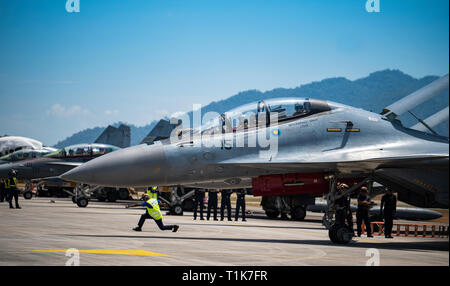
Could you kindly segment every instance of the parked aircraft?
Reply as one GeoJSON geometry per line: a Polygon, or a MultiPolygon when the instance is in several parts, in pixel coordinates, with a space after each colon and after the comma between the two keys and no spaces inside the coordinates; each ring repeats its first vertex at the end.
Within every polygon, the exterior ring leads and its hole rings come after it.
{"type": "Polygon", "coordinates": [[[374,180],[398,193],[399,199],[420,207],[448,207],[448,170],[449,138],[405,127],[396,117],[448,89],[448,75],[440,79],[387,107],[379,114],[342,104],[309,98],[293,98],[265,100],[246,105],[221,115],[197,129],[190,131],[178,129],[169,140],[149,145],[144,144],[120,150],[90,161],[62,175],[63,179],[95,185],[114,186],[182,185],[186,186],[200,184],[205,188],[242,188],[251,187],[254,195],[261,196],[295,194],[327,195],[328,210],[324,218],[324,223],[329,229],[330,239],[336,243],[347,243],[353,238],[348,226],[334,223],[333,216],[337,199],[367,184],[370,192],[374,180]],[[359,181],[346,192],[338,194],[336,190],[337,181],[350,179],[359,181]]]}
{"type": "Polygon", "coordinates": [[[34,139],[24,137],[16,136],[9,136],[5,135],[0,137],[0,156],[3,156],[19,150],[26,149],[37,150],[41,150],[45,148],[41,142],[34,139]]]}

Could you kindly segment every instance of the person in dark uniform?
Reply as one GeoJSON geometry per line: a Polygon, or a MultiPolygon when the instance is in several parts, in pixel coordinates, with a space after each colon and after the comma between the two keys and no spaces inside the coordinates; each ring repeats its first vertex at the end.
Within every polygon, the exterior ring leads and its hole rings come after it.
{"type": "Polygon", "coordinates": [[[18,202],[18,194],[17,183],[16,172],[15,170],[11,170],[9,173],[9,177],[7,183],[7,187],[9,206],[10,208],[14,208],[12,204],[13,197],[15,200],[15,205],[16,209],[21,209],[18,202]]]}
{"type": "Polygon", "coordinates": [[[232,221],[231,216],[231,204],[230,197],[232,193],[232,190],[221,190],[221,210],[220,208],[221,216],[221,221],[225,220],[224,219],[224,214],[225,208],[227,209],[227,213],[228,221],[232,221]]]}
{"type": "MultiPolygon", "coordinates": [[[[341,224],[345,224],[347,220],[347,224],[353,231],[353,219],[350,204],[351,201],[350,194],[346,194],[348,195],[343,196],[337,200],[336,201],[336,223],[341,224]]],[[[339,194],[340,194],[344,192],[349,188],[348,185],[344,184],[339,184],[337,189],[338,193],[339,194]]]]}
{"type": "Polygon", "coordinates": [[[382,197],[381,201],[380,212],[380,216],[384,214],[384,227],[385,237],[388,238],[392,238],[393,219],[395,215],[396,210],[397,200],[396,196],[393,193],[391,189],[387,189],[387,193],[382,197]],[[383,206],[384,208],[384,213],[383,210],[383,206]]]}
{"type": "Polygon", "coordinates": [[[361,187],[361,189],[360,193],[358,197],[358,207],[356,216],[357,218],[357,231],[358,237],[360,237],[362,232],[362,222],[364,222],[366,231],[367,233],[367,237],[373,237],[371,232],[371,228],[369,218],[369,211],[370,207],[372,204],[368,195],[367,188],[365,187],[361,187]]]}
{"type": "Polygon", "coordinates": [[[218,194],[217,190],[209,190],[208,193],[208,203],[207,216],[207,220],[211,219],[210,218],[211,209],[213,209],[213,217],[216,222],[217,220],[217,210],[218,194]]]}
{"type": "MultiPolygon", "coordinates": [[[[353,224],[353,216],[351,208],[351,195],[350,193],[345,196],[346,197],[345,206],[345,216],[347,223],[347,225],[352,229],[350,230],[354,231],[353,224]]],[[[343,184],[342,188],[343,186],[344,191],[347,191],[349,188],[349,186],[345,184],[343,184]]]]}
{"type": "Polygon", "coordinates": [[[204,190],[198,189],[195,190],[194,205],[194,215],[193,219],[196,220],[197,216],[197,210],[199,206],[200,208],[200,220],[204,220],[203,215],[203,209],[204,205],[203,204],[205,195],[204,190]]]}
{"type": "Polygon", "coordinates": [[[0,182],[0,202],[4,202],[5,201],[7,196],[6,189],[6,184],[5,180],[1,179],[0,182]]]}
{"type": "Polygon", "coordinates": [[[239,213],[240,209],[242,209],[242,221],[246,221],[245,214],[245,201],[246,189],[241,189],[241,190],[237,192],[237,197],[235,213],[235,221],[238,221],[239,213]]]}

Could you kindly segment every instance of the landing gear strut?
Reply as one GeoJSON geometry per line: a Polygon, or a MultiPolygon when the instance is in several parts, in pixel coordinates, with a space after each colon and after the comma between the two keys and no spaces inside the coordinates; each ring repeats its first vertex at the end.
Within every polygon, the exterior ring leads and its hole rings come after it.
{"type": "Polygon", "coordinates": [[[372,177],[368,177],[363,180],[359,183],[353,186],[347,190],[338,194],[336,189],[337,187],[337,179],[336,175],[331,175],[327,177],[330,183],[330,192],[326,195],[328,210],[325,212],[322,223],[329,231],[329,237],[332,242],[338,244],[348,244],[352,239],[354,235],[353,228],[344,223],[337,222],[333,219],[334,213],[336,210],[336,201],[359,188],[363,185],[370,181],[369,187],[372,185],[372,177]]]}
{"type": "Polygon", "coordinates": [[[189,202],[190,198],[194,195],[195,191],[193,190],[187,193],[185,191],[183,187],[180,187],[183,195],[180,196],[177,191],[177,189],[172,189],[170,195],[170,200],[167,199],[162,196],[158,196],[158,200],[159,199],[168,205],[170,209],[168,214],[173,215],[183,215],[183,205],[191,203],[189,202]]]}

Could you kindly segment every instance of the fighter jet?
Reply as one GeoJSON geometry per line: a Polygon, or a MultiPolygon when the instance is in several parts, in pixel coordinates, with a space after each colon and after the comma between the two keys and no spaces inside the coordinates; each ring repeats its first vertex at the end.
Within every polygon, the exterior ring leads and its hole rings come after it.
{"type": "MultiPolygon", "coordinates": [[[[36,182],[38,187],[46,186],[47,191],[41,190],[40,195],[46,195],[67,196],[70,190],[74,188],[75,184],[68,183],[58,178],[59,175],[87,161],[113,151],[120,149],[117,145],[129,146],[130,140],[130,127],[122,125],[118,128],[109,125],[95,142],[105,142],[105,144],[82,144],[74,145],[60,149],[48,148],[44,151],[38,152],[35,150],[27,152],[20,150],[0,158],[4,164],[0,164],[0,178],[6,178],[9,172],[14,169],[18,172],[17,179],[25,181],[26,185],[24,195],[25,199],[30,199],[32,196],[31,190],[32,182],[36,182]],[[46,152],[51,150],[54,152],[46,152]]],[[[127,198],[129,194],[127,189],[116,190],[108,188],[103,188],[95,191],[95,196],[100,200],[108,199],[110,201],[115,201],[117,197],[122,198],[127,198]]],[[[74,202],[83,207],[87,206],[87,197],[72,196],[77,198],[74,202]]]]}
{"type": "Polygon", "coordinates": [[[7,178],[10,170],[17,170],[17,180],[31,180],[40,178],[55,177],[93,158],[118,150],[119,148],[111,145],[101,144],[80,144],[63,148],[51,153],[45,155],[40,158],[32,158],[4,164],[0,165],[0,178],[7,178]]]}
{"type": "Polygon", "coordinates": [[[24,160],[38,158],[40,158],[50,153],[57,151],[57,149],[49,147],[44,148],[46,149],[39,149],[35,150],[29,149],[22,149],[1,157],[0,158],[0,164],[2,164],[24,160]]]}
{"type": "Polygon", "coordinates": [[[396,117],[448,89],[448,74],[442,78],[385,108],[380,114],[329,101],[306,98],[293,98],[266,100],[248,104],[214,118],[194,130],[182,129],[182,125],[175,129],[170,139],[150,145],[143,144],[118,151],[90,161],[62,175],[64,179],[83,183],[108,186],[189,185],[207,188],[241,188],[252,187],[254,195],[271,195],[304,194],[326,195],[328,206],[323,222],[329,229],[330,239],[336,243],[348,243],[353,237],[348,227],[334,222],[333,213],[337,199],[367,184],[370,190],[374,181],[397,192],[400,200],[422,207],[448,207],[448,172],[449,138],[405,127],[396,117]],[[336,190],[337,181],[351,178],[358,181],[348,191],[338,194],[336,190]]]}
{"type": "Polygon", "coordinates": [[[24,137],[16,136],[9,136],[5,135],[0,137],[0,156],[3,156],[22,149],[25,149],[40,150],[44,148],[42,143],[41,142],[34,139],[24,137]]]}
{"type": "Polygon", "coordinates": [[[119,149],[130,145],[130,127],[122,124],[117,128],[113,126],[109,125],[95,141],[96,144],[80,144],[67,147],[58,150],[54,148],[47,147],[43,147],[41,143],[35,140],[22,137],[2,137],[1,139],[9,138],[7,146],[12,146],[10,142],[21,142],[14,145],[21,146],[28,143],[33,146],[32,151],[26,151],[20,150],[0,158],[0,163],[10,163],[0,165],[0,178],[5,178],[11,169],[18,171],[18,179],[29,180],[57,176],[91,159],[119,149]]]}

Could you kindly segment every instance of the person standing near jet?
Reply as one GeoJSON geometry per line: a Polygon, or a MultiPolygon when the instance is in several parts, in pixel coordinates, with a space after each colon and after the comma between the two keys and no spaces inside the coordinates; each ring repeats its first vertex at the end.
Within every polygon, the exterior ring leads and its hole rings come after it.
{"type": "Polygon", "coordinates": [[[242,189],[238,192],[237,193],[237,197],[235,213],[235,221],[238,221],[239,213],[239,212],[242,207],[242,221],[246,221],[245,214],[245,201],[246,189],[242,189]]]}
{"type": "Polygon", "coordinates": [[[384,226],[385,238],[392,238],[393,219],[395,215],[397,202],[396,196],[393,193],[391,189],[387,189],[387,193],[383,196],[381,200],[380,211],[380,217],[383,213],[384,217],[384,226]],[[384,213],[383,210],[383,206],[384,208],[384,213]]]}
{"type": "Polygon", "coordinates": [[[218,198],[217,194],[218,194],[217,190],[211,190],[211,188],[208,192],[208,203],[207,216],[207,220],[211,219],[210,218],[210,213],[212,208],[213,210],[213,217],[214,221],[217,221],[217,206],[218,198]]]}
{"type": "Polygon", "coordinates": [[[221,221],[225,220],[224,219],[224,214],[225,208],[227,209],[227,213],[228,221],[232,221],[231,216],[231,204],[230,197],[232,193],[232,190],[221,190],[221,221]]]}
{"type": "Polygon", "coordinates": [[[358,237],[360,237],[362,232],[362,222],[364,222],[366,231],[367,233],[367,237],[373,237],[371,233],[371,227],[369,219],[369,210],[372,203],[368,195],[367,189],[368,188],[363,186],[358,197],[358,207],[356,216],[357,218],[357,231],[358,237]]]}
{"type": "Polygon", "coordinates": [[[6,184],[5,180],[1,179],[0,180],[0,202],[4,202],[5,201],[7,197],[6,188],[6,184]]]}
{"type": "Polygon", "coordinates": [[[15,205],[16,209],[21,209],[18,202],[18,194],[17,183],[16,172],[15,170],[11,170],[9,173],[9,177],[7,180],[7,190],[8,194],[9,208],[14,208],[12,204],[13,197],[15,200],[15,205]]]}
{"type": "Polygon", "coordinates": [[[197,216],[197,210],[199,206],[200,208],[200,220],[204,220],[203,214],[204,202],[205,193],[204,190],[198,189],[195,190],[194,210],[194,215],[193,219],[196,220],[197,216]]]}
{"type": "MultiPolygon", "coordinates": [[[[347,220],[348,225],[352,228],[353,228],[353,224],[352,220],[349,221],[348,211],[350,210],[350,199],[348,194],[343,196],[336,200],[336,223],[339,224],[345,224],[346,220],[347,220]]],[[[342,183],[337,186],[337,191],[338,195],[340,195],[348,189],[347,185],[342,183]]],[[[351,215],[351,210],[350,212],[350,217],[351,215]]]]}
{"type": "MultiPolygon", "coordinates": [[[[345,217],[347,224],[351,229],[353,231],[354,231],[353,224],[353,217],[351,207],[351,195],[350,193],[343,197],[345,197],[345,202],[344,206],[345,217]]],[[[341,186],[342,192],[348,191],[349,187],[348,185],[343,183],[341,186]]]]}
{"type": "Polygon", "coordinates": [[[140,206],[145,206],[147,209],[145,213],[141,216],[137,227],[133,228],[134,231],[141,231],[144,223],[147,218],[152,218],[161,230],[172,230],[172,232],[177,232],[179,225],[164,225],[162,219],[162,214],[160,210],[158,202],[156,198],[151,198],[149,194],[144,194],[141,198],[145,201],[140,204],[127,205],[125,208],[135,207],[140,206]]]}

